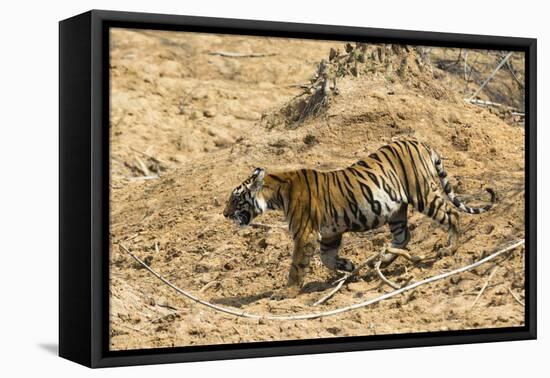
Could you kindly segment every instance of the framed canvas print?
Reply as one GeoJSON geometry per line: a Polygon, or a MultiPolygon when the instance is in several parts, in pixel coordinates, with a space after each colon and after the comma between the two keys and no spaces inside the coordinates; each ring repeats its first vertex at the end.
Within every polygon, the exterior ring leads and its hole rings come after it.
{"type": "Polygon", "coordinates": [[[536,141],[536,39],[439,33],[101,11],[92,11],[60,22],[60,356],[94,367],[531,339],[536,337],[536,141]]]}

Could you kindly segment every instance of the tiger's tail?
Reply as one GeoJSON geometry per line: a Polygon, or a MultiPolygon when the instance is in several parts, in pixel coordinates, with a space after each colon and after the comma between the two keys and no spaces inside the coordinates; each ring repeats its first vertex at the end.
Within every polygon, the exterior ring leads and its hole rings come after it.
{"type": "Polygon", "coordinates": [[[471,214],[480,214],[486,212],[492,208],[496,202],[496,195],[493,189],[487,187],[486,190],[491,196],[491,203],[483,207],[479,208],[473,208],[466,205],[460,201],[454,192],[449,181],[447,177],[447,173],[444,168],[440,156],[432,149],[432,160],[441,183],[446,195],[453,204],[457,208],[462,211],[471,214]]]}

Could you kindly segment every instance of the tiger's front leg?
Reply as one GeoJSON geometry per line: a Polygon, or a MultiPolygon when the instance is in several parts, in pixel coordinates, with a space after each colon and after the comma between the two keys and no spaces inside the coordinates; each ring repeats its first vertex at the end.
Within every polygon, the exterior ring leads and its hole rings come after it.
{"type": "Polygon", "coordinates": [[[286,287],[275,292],[271,297],[271,299],[280,300],[287,298],[293,298],[298,295],[304,282],[304,278],[308,271],[310,262],[318,246],[318,240],[312,233],[294,241],[294,249],[288,278],[288,282],[286,287]]]}

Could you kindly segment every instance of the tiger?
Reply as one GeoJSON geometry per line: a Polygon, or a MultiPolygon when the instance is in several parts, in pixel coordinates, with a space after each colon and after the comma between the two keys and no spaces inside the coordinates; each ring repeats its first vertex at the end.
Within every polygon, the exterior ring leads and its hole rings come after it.
{"type": "MultiPolygon", "coordinates": [[[[356,268],[352,262],[338,255],[344,233],[372,230],[387,224],[392,235],[391,247],[405,249],[411,238],[407,218],[409,206],[428,216],[448,231],[447,245],[438,249],[438,257],[456,253],[459,231],[459,211],[470,214],[481,214],[491,209],[496,202],[496,195],[494,189],[486,188],[491,197],[488,205],[478,208],[469,207],[462,202],[453,191],[439,154],[425,143],[413,139],[397,140],[383,146],[366,157],[345,168],[331,171],[321,171],[313,169],[303,169],[267,174],[264,168],[256,168],[251,175],[232,191],[223,212],[224,217],[241,226],[247,226],[259,215],[271,210],[282,211],[294,242],[292,258],[286,286],[272,293],[271,299],[295,298],[301,290],[311,260],[319,246],[321,263],[331,271],[351,272],[356,268]]],[[[397,254],[384,254],[381,267],[386,267],[395,260],[397,254]]]]}

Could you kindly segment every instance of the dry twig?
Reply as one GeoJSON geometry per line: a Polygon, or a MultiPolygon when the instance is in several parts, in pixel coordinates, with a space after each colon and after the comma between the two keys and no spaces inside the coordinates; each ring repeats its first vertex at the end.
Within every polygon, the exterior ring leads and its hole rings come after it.
{"type": "Polygon", "coordinates": [[[469,310],[472,310],[475,306],[487,287],[494,274],[495,274],[498,269],[498,267],[495,267],[492,271],[489,276],[485,282],[483,286],[478,293],[474,301],[470,307],[469,310]]]}
{"type": "Polygon", "coordinates": [[[166,165],[167,163],[157,158],[150,154],[137,149],[131,146],[128,146],[131,150],[144,156],[150,159],[154,162],[158,164],[164,164],[166,165]]]}
{"type": "Polygon", "coordinates": [[[524,84],[517,76],[514,69],[513,68],[511,63],[509,59],[507,62],[506,60],[506,65],[509,71],[512,75],[515,80],[522,89],[524,88],[524,84]]]}
{"type": "Polygon", "coordinates": [[[138,164],[137,166],[142,172],[145,178],[146,177],[151,176],[149,170],[142,160],[138,157],[136,156],[135,158],[138,164]]]}
{"type": "Polygon", "coordinates": [[[207,290],[211,287],[219,284],[219,281],[214,280],[214,281],[209,282],[202,287],[199,291],[201,293],[205,292],[207,290]]]}
{"type": "Polygon", "coordinates": [[[521,306],[525,307],[524,301],[523,303],[517,296],[511,289],[512,288],[508,288],[508,290],[512,296],[521,306]]]}
{"type": "Polygon", "coordinates": [[[215,51],[207,53],[210,55],[216,55],[224,57],[235,58],[249,58],[268,57],[278,55],[275,53],[240,53],[236,52],[216,51],[215,51]]]}
{"type": "Polygon", "coordinates": [[[150,175],[146,176],[128,177],[126,178],[130,181],[137,181],[144,180],[144,181],[157,179],[161,176],[155,175],[150,175]]]}
{"type": "Polygon", "coordinates": [[[324,303],[325,302],[334,296],[341,288],[344,284],[351,277],[352,276],[348,274],[341,278],[337,281],[338,283],[330,292],[318,300],[314,303],[313,302],[313,306],[317,306],[324,303]]]}
{"type": "Polygon", "coordinates": [[[467,61],[468,59],[468,51],[469,50],[465,49],[464,58],[464,80],[467,80],[468,76],[467,77],[468,67],[469,69],[467,61]]]}
{"type": "Polygon", "coordinates": [[[385,283],[394,289],[400,289],[400,286],[394,283],[388,279],[384,276],[380,269],[380,266],[382,262],[381,255],[380,258],[375,264],[374,268],[379,278],[385,283]]]}
{"type": "Polygon", "coordinates": [[[289,88],[296,88],[307,89],[311,88],[311,84],[309,83],[297,83],[295,84],[290,84],[286,86],[289,88]]]}
{"type": "Polygon", "coordinates": [[[315,302],[312,306],[317,306],[325,302],[329,299],[333,297],[341,288],[345,283],[349,281],[349,279],[357,275],[360,270],[367,265],[367,260],[365,262],[356,267],[352,272],[347,272],[341,277],[333,282],[333,284],[338,284],[330,292],[315,302]]]}

